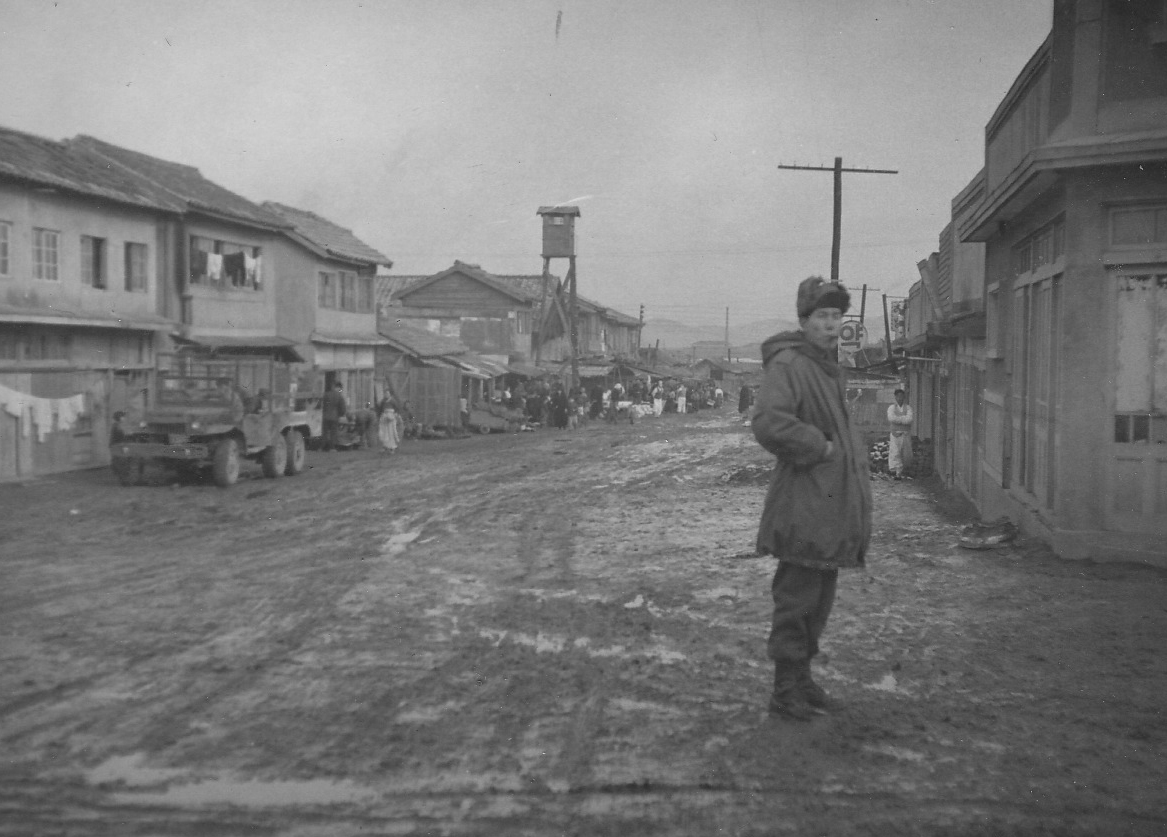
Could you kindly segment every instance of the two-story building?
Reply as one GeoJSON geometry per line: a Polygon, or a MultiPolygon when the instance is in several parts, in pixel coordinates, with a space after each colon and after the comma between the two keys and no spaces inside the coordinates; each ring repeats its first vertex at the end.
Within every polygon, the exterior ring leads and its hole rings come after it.
{"type": "MultiPolygon", "coordinates": [[[[436,274],[407,283],[393,294],[393,307],[383,309],[383,315],[423,322],[423,327],[447,337],[458,340],[476,353],[502,363],[532,361],[536,355],[532,335],[542,304],[551,304],[555,294],[556,277],[549,277],[548,288],[544,292],[542,276],[496,276],[473,264],[456,261],[451,267],[436,274]]],[[[561,360],[551,356],[553,347],[544,341],[541,358],[547,360],[561,360]]]]}
{"type": "Polygon", "coordinates": [[[272,248],[291,227],[281,217],[203,177],[197,168],[156,158],[83,135],[67,142],[70,147],[104,158],[111,169],[148,187],[162,190],[180,203],[182,214],[160,225],[158,234],[160,313],[178,322],[175,336],[178,343],[211,351],[277,353],[289,360],[300,360],[293,340],[277,334],[277,300],[283,289],[277,287],[280,275],[272,248]]]}
{"type": "Polygon", "coordinates": [[[107,464],[110,421],[117,410],[137,414],[144,408],[157,348],[172,325],[164,315],[167,246],[159,231],[177,222],[184,206],[165,190],[126,175],[100,158],[64,143],[0,128],[0,481],[107,464]]]}
{"type": "Polygon", "coordinates": [[[375,348],[387,342],[377,331],[375,276],[378,266],[391,267],[392,261],[356,237],[353,233],[311,212],[272,202],[265,202],[262,208],[284,220],[291,227],[271,245],[279,268],[280,291],[276,301],[276,332],[280,337],[292,339],[307,365],[299,381],[299,393],[321,395],[335,381],[341,382],[351,404],[358,405],[374,402],[375,348]]]}
{"type": "Polygon", "coordinates": [[[1051,33],[1021,72],[986,127],[982,199],[956,223],[959,240],[985,246],[983,416],[981,474],[975,494],[986,519],[1006,514],[1068,556],[1167,561],[1167,7],[1159,0],[1055,0],[1051,33]]]}

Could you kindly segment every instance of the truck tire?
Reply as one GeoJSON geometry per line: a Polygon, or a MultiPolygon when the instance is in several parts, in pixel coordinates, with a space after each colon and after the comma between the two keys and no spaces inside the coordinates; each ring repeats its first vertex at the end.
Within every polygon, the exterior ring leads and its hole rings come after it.
{"type": "Polygon", "coordinates": [[[295,429],[289,429],[285,437],[286,453],[286,464],[284,473],[289,476],[295,476],[303,471],[306,463],[306,442],[303,434],[295,429]]]}
{"type": "Polygon", "coordinates": [[[214,481],[219,487],[227,487],[234,484],[238,479],[240,467],[240,459],[237,439],[229,437],[219,442],[214,451],[212,469],[214,481]]]}
{"type": "Polygon", "coordinates": [[[273,479],[283,475],[287,464],[288,453],[285,439],[281,436],[277,436],[273,443],[263,450],[261,463],[264,476],[273,479]]]}

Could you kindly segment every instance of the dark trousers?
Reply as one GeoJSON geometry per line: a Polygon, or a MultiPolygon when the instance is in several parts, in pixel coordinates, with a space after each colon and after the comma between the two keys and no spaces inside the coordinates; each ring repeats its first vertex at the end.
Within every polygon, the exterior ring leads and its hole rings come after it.
{"type": "Polygon", "coordinates": [[[781,561],[772,581],[772,594],[774,605],[771,630],[768,641],[768,654],[778,667],[794,669],[807,664],[818,652],[818,642],[826,625],[835,599],[838,570],[821,570],[781,561]]]}
{"type": "Polygon", "coordinates": [[[322,420],[322,432],[323,450],[328,451],[333,449],[338,446],[339,442],[338,434],[339,424],[337,420],[322,420]]]}

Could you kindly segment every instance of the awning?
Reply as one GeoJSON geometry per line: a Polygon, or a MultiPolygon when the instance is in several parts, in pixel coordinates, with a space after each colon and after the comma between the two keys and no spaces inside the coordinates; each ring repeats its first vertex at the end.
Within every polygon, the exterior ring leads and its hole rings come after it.
{"type": "Polygon", "coordinates": [[[475,365],[458,358],[449,359],[458,366],[464,375],[481,380],[488,380],[493,377],[490,373],[475,365]]]}
{"type": "Polygon", "coordinates": [[[4,305],[0,305],[0,322],[16,324],[29,324],[121,329],[140,331],[169,331],[175,327],[175,322],[150,314],[128,314],[124,316],[109,315],[105,316],[89,312],[81,313],[58,308],[28,308],[4,305]]]}
{"type": "Polygon", "coordinates": [[[550,374],[554,374],[553,370],[542,368],[535,366],[519,363],[510,363],[507,366],[509,372],[528,378],[536,378],[550,374]]]}
{"type": "Polygon", "coordinates": [[[251,336],[247,337],[225,336],[185,337],[175,336],[175,342],[216,354],[270,355],[284,362],[304,362],[304,358],[297,352],[295,342],[289,339],[272,335],[270,336],[251,336]]]}
{"type": "Polygon", "coordinates": [[[373,346],[390,345],[391,341],[378,334],[372,333],[363,334],[312,332],[310,342],[339,345],[373,346]]]}

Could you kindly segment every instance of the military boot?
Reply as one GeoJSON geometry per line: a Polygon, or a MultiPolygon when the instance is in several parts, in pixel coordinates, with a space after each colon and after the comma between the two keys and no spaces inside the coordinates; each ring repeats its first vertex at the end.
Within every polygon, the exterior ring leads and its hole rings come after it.
{"type": "Polygon", "coordinates": [[[797,669],[779,664],[775,668],[774,688],[769,704],[769,715],[791,720],[806,721],[812,720],[816,712],[807,701],[799,681],[797,669]]]}
{"type": "Polygon", "coordinates": [[[830,698],[823,688],[816,683],[812,677],[809,659],[799,665],[797,671],[797,680],[799,689],[808,706],[820,713],[824,713],[828,710],[836,708],[836,702],[830,698]]]}

